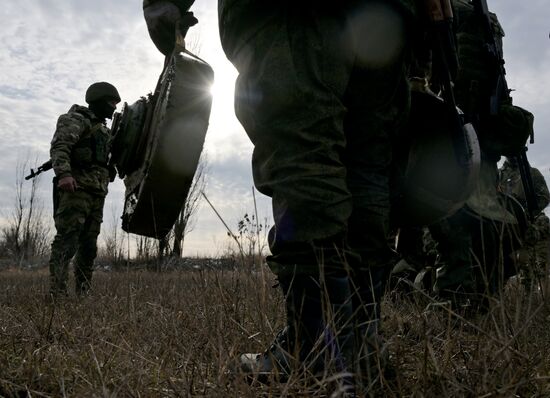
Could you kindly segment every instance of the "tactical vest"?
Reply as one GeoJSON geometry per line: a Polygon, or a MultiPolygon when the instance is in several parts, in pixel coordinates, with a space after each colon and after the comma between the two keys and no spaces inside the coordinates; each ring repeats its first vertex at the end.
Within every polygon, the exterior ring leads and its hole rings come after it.
{"type": "Polygon", "coordinates": [[[103,167],[107,167],[109,152],[109,136],[103,131],[107,128],[100,121],[88,127],[86,131],[78,142],[74,146],[71,153],[71,166],[78,168],[88,168],[94,165],[97,165],[103,167]]]}

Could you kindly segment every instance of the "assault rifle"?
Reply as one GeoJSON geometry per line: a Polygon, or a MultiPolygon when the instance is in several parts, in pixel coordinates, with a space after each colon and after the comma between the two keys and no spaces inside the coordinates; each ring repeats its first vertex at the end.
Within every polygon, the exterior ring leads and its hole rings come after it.
{"type": "Polygon", "coordinates": [[[33,178],[42,173],[51,169],[53,168],[52,163],[51,159],[50,159],[38,167],[36,170],[31,168],[30,170],[30,174],[25,177],[25,181],[33,178]]]}
{"type": "MultiPolygon", "coordinates": [[[[504,65],[505,63],[501,49],[495,37],[492,25],[491,18],[486,0],[472,0],[475,12],[480,18],[483,28],[485,36],[486,47],[494,72],[492,84],[492,91],[489,104],[490,115],[498,115],[500,104],[507,102],[511,103],[512,99],[510,95],[511,90],[508,87],[505,77],[506,73],[504,65]]],[[[517,161],[525,194],[528,214],[531,221],[534,221],[537,205],[533,181],[531,173],[531,169],[526,155],[527,147],[524,147],[517,155],[513,156],[517,161]]],[[[534,143],[534,133],[530,134],[530,144],[534,143]]]]}
{"type": "MultiPolygon", "coordinates": [[[[451,125],[453,129],[451,136],[453,145],[458,163],[465,169],[470,169],[472,166],[472,160],[471,156],[473,152],[468,138],[469,132],[472,127],[465,119],[462,113],[458,111],[456,100],[454,95],[453,80],[456,76],[458,68],[458,57],[453,28],[453,12],[452,5],[450,0],[424,0],[424,6],[427,12],[430,23],[431,32],[434,42],[432,49],[434,74],[437,75],[441,90],[441,96],[448,107],[449,111],[449,116],[452,121],[451,125]]],[[[473,189],[473,185],[474,177],[470,181],[470,189],[473,189]]],[[[480,163],[478,158],[474,163],[480,163]]],[[[477,175],[478,171],[474,173],[477,175]]]]}

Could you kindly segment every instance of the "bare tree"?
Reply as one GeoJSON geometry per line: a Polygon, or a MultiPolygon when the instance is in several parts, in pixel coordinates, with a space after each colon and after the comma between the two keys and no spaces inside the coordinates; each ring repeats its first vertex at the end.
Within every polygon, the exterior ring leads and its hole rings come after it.
{"type": "Polygon", "coordinates": [[[173,234],[173,229],[168,232],[168,234],[162,238],[156,240],[157,244],[156,248],[157,250],[157,256],[155,266],[155,271],[159,272],[162,271],[163,267],[166,267],[170,262],[166,260],[170,253],[170,241],[173,234]]]}
{"type": "Polygon", "coordinates": [[[141,263],[148,263],[152,259],[154,255],[153,251],[154,247],[154,239],[148,237],[136,235],[135,238],[136,256],[136,260],[141,263]]]}
{"type": "Polygon", "coordinates": [[[170,230],[166,236],[157,240],[157,250],[159,259],[161,259],[169,255],[170,251],[170,242],[173,235],[173,230],[174,229],[170,230]]]}
{"type": "Polygon", "coordinates": [[[206,179],[208,168],[207,155],[203,153],[200,159],[186,199],[173,227],[165,237],[157,240],[157,255],[156,270],[159,271],[168,264],[165,260],[168,255],[173,259],[181,258],[183,253],[183,247],[185,236],[195,228],[196,221],[195,216],[198,211],[203,192],[206,187],[206,179]]]}
{"type": "Polygon", "coordinates": [[[183,244],[186,235],[193,230],[196,224],[196,220],[195,216],[198,210],[202,196],[201,194],[206,188],[206,178],[208,170],[207,154],[203,154],[200,160],[185,203],[172,230],[172,243],[171,255],[180,258],[183,253],[183,244]]]}
{"type": "Polygon", "coordinates": [[[4,247],[11,257],[18,262],[18,265],[33,258],[45,256],[48,250],[50,230],[44,218],[43,206],[37,195],[37,189],[40,179],[40,175],[31,180],[29,188],[25,183],[24,176],[29,164],[28,157],[26,160],[17,162],[16,170],[14,207],[8,219],[7,225],[2,229],[3,243],[4,247]]]}
{"type": "Polygon", "coordinates": [[[249,215],[247,212],[238,223],[237,226],[238,235],[236,235],[236,241],[242,256],[243,265],[249,268],[259,267],[262,264],[265,251],[267,247],[268,233],[270,226],[267,217],[264,217],[263,222],[258,219],[257,210],[255,214],[249,215]]]}
{"type": "Polygon", "coordinates": [[[104,246],[101,255],[102,258],[106,264],[105,265],[115,266],[120,266],[128,262],[124,250],[125,244],[128,244],[128,236],[124,234],[120,228],[117,208],[111,208],[111,222],[110,227],[107,231],[104,227],[102,231],[103,242],[104,246]]]}

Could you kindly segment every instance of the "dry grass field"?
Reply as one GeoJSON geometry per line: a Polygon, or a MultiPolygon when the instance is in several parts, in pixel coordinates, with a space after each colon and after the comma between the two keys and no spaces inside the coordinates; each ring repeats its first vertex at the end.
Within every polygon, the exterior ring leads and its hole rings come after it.
{"type": "MultiPolygon", "coordinates": [[[[306,388],[293,378],[286,384],[250,384],[232,370],[239,353],[260,350],[268,344],[284,321],[282,298],[273,285],[273,275],[243,271],[173,271],[162,273],[143,271],[96,272],[92,294],[82,298],[71,296],[56,305],[46,303],[47,275],[46,270],[36,271],[5,270],[0,273],[0,397],[183,397],[191,396],[218,397],[339,396],[322,383],[306,388]]],[[[550,397],[550,299],[545,300],[540,292],[527,294],[518,284],[510,284],[502,302],[493,304],[489,313],[465,319],[426,299],[414,300],[408,296],[387,295],[384,304],[383,333],[390,344],[391,360],[396,376],[375,393],[380,397],[550,397]]]]}

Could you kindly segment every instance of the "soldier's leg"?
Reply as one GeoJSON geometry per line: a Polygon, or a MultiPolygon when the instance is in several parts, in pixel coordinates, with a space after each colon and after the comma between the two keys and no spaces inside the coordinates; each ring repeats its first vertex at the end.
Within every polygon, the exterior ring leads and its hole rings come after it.
{"type": "Polygon", "coordinates": [[[78,239],[83,227],[89,211],[89,207],[84,197],[78,192],[59,192],[59,204],[54,216],[56,231],[56,235],[51,246],[51,255],[49,263],[50,275],[50,287],[51,293],[55,295],[66,294],[68,277],[68,270],[69,262],[75,254],[78,246],[78,239]]]}
{"type": "Polygon", "coordinates": [[[550,220],[543,211],[542,213],[537,216],[533,226],[536,230],[536,240],[530,245],[528,247],[530,251],[528,270],[533,280],[532,287],[541,288],[545,293],[548,288],[549,268],[548,270],[550,251],[550,220]]]}
{"type": "MultiPolygon", "coordinates": [[[[252,366],[248,369],[255,372],[270,372],[274,370],[285,373],[282,378],[294,369],[317,375],[326,372],[344,373],[351,371],[351,360],[355,345],[353,325],[350,321],[353,314],[351,291],[347,274],[327,272],[323,269],[314,273],[292,273],[289,265],[280,265],[270,262],[278,277],[279,284],[284,294],[287,314],[287,325],[283,333],[276,338],[275,344],[263,354],[255,357],[252,366]]],[[[318,246],[311,249],[316,252],[320,258],[328,255],[329,249],[323,250],[318,246]]],[[[341,381],[345,384],[352,384],[345,376],[341,381]]],[[[331,261],[323,258],[323,262],[331,261]]]]}
{"type": "Polygon", "coordinates": [[[427,256],[425,250],[424,236],[425,232],[423,227],[406,227],[404,228],[400,228],[397,240],[396,250],[400,256],[404,257],[408,264],[417,272],[421,270],[425,267],[427,262],[426,259],[427,256]]]}
{"type": "Polygon", "coordinates": [[[475,268],[471,258],[472,240],[471,228],[469,224],[468,217],[464,210],[460,210],[456,214],[429,227],[433,238],[437,243],[437,249],[440,256],[439,260],[441,265],[437,268],[436,281],[434,287],[434,292],[444,298],[455,300],[458,305],[470,295],[476,292],[476,280],[475,276],[478,272],[475,268]]]}
{"type": "MultiPolygon", "coordinates": [[[[49,262],[50,280],[50,294],[57,296],[65,295],[67,293],[68,271],[69,262],[76,251],[77,241],[72,234],[66,234],[59,228],[57,228],[58,231],[55,236],[51,246],[51,253],[49,262]]],[[[59,221],[56,221],[56,225],[58,225],[59,221]]]]}
{"type": "MultiPolygon", "coordinates": [[[[239,18],[228,18],[220,23],[224,48],[240,72],[236,87],[236,113],[255,146],[253,158],[253,172],[256,185],[260,191],[272,197],[275,225],[271,238],[272,256],[267,259],[277,275],[286,294],[290,328],[294,323],[304,336],[316,336],[322,333],[318,323],[310,323],[294,303],[309,302],[311,314],[321,307],[318,294],[309,289],[307,281],[313,279],[328,299],[331,308],[348,315],[335,318],[332,332],[349,329],[350,307],[344,298],[350,296],[349,269],[359,269],[353,254],[347,255],[347,224],[354,204],[348,187],[347,166],[342,162],[348,144],[343,124],[347,109],[345,98],[351,75],[358,59],[376,64],[393,52],[384,46],[382,57],[367,45],[367,55],[364,44],[368,43],[381,51],[380,43],[396,43],[392,40],[377,40],[373,31],[367,37],[372,41],[364,40],[360,27],[367,26],[361,18],[369,15],[357,11],[351,19],[323,6],[296,10],[270,15],[271,23],[267,24],[251,40],[245,41],[240,52],[232,53],[238,47],[226,37],[233,30],[229,23],[239,18]]],[[[341,347],[350,347],[346,343],[354,333],[344,332],[338,335],[341,347]]],[[[377,241],[386,233],[377,232],[372,240],[377,241]]],[[[370,99],[384,94],[370,91],[370,99]]],[[[368,111],[371,104],[364,102],[362,111],[368,111]]],[[[379,218],[387,217],[383,208],[379,218]]],[[[322,311],[324,322],[327,318],[327,311],[322,311]]],[[[384,2],[377,2],[382,8],[387,7],[384,2]]],[[[375,12],[377,18],[387,14],[375,12]]],[[[304,344],[314,340],[306,337],[304,344]]],[[[241,31],[253,30],[249,26],[241,31]]]]}
{"type": "MultiPolygon", "coordinates": [[[[351,316],[350,288],[345,267],[345,229],[352,207],[351,196],[347,188],[345,167],[340,159],[346,144],[343,126],[343,120],[346,110],[341,99],[348,83],[353,57],[347,53],[341,23],[329,15],[316,15],[313,9],[299,13],[287,13],[266,26],[242,52],[236,62],[240,72],[236,88],[236,112],[254,145],[253,173],[256,186],[262,192],[272,197],[275,225],[270,236],[271,255],[267,261],[278,276],[286,301],[289,335],[288,350],[296,355],[299,363],[308,366],[316,355],[312,351],[319,339],[336,336],[336,347],[346,352],[349,334],[354,334],[347,322],[351,316]]],[[[327,351],[327,344],[322,344],[316,352],[327,351]]],[[[260,367],[267,367],[265,360],[260,367]]]]}
{"type": "Polygon", "coordinates": [[[90,289],[92,277],[94,261],[97,255],[97,238],[99,234],[103,216],[103,210],[105,198],[103,197],[90,196],[90,211],[79,237],[79,243],[74,265],[75,281],[75,292],[79,294],[85,293],[90,289]]]}
{"type": "MultiPolygon", "coordinates": [[[[355,326],[359,332],[358,339],[359,360],[357,365],[363,377],[363,383],[367,386],[376,381],[387,360],[385,346],[379,334],[380,304],[391,269],[397,261],[397,256],[388,244],[390,200],[389,180],[392,157],[392,147],[398,131],[406,117],[409,106],[409,94],[402,54],[396,54],[395,58],[391,59],[378,69],[370,67],[358,67],[352,77],[347,95],[348,114],[345,124],[348,143],[344,159],[348,170],[347,180],[353,199],[353,210],[349,223],[348,239],[352,250],[360,256],[360,263],[353,269],[354,309],[356,313],[355,326]]],[[[404,47],[405,37],[400,37],[404,47]]]]}
{"type": "Polygon", "coordinates": [[[509,238],[506,230],[507,226],[501,222],[490,220],[480,219],[471,226],[475,229],[473,233],[473,253],[478,266],[475,268],[480,271],[476,275],[476,292],[481,296],[487,298],[492,295],[496,295],[502,292],[509,277],[515,273],[508,256],[510,251],[506,243],[509,238]]]}

